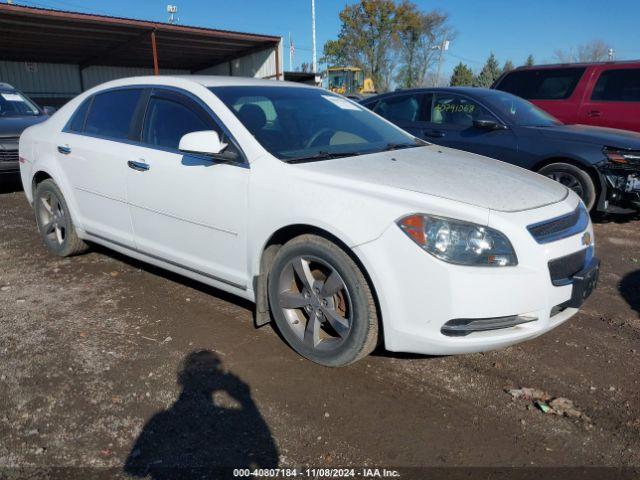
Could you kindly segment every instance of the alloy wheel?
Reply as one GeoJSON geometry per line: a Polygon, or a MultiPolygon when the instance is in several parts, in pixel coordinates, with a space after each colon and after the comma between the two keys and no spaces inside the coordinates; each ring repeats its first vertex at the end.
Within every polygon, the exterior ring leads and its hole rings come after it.
{"type": "Polygon", "coordinates": [[[46,191],[40,198],[39,219],[43,234],[46,239],[61,245],[64,243],[68,231],[67,218],[62,203],[54,192],[46,191]]]}
{"type": "Polygon", "coordinates": [[[291,329],[306,346],[313,349],[326,351],[338,348],[350,334],[353,322],[353,309],[350,295],[346,284],[336,269],[324,260],[311,256],[295,256],[286,266],[280,275],[278,287],[279,297],[279,305],[291,329]]]}
{"type": "Polygon", "coordinates": [[[582,184],[578,178],[570,173],[566,172],[554,171],[546,173],[546,176],[551,179],[558,182],[574,191],[580,198],[584,199],[584,189],[582,184]]]}

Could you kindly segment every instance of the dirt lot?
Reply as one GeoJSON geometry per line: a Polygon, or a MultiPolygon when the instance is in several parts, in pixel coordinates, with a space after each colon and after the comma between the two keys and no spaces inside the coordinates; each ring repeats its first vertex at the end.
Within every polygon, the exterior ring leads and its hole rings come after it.
{"type": "Polygon", "coordinates": [[[18,186],[0,192],[0,467],[82,467],[109,468],[110,475],[127,473],[163,478],[158,469],[165,465],[358,466],[640,466],[640,220],[620,217],[596,225],[598,254],[602,260],[601,284],[580,313],[566,324],[536,340],[496,352],[450,357],[412,356],[379,352],[350,368],[326,369],[301,359],[282,342],[270,327],[253,328],[252,304],[97,247],[84,256],[61,260],[48,254],[40,242],[31,210],[18,186]],[[535,387],[572,400],[583,416],[574,418],[543,413],[529,401],[513,399],[504,389],[535,387]]]}

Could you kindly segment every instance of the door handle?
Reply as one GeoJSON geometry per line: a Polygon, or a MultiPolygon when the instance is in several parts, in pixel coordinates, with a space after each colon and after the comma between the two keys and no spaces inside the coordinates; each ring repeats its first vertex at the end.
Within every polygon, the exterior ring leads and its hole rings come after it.
{"type": "Polygon", "coordinates": [[[434,138],[440,138],[445,136],[445,132],[444,131],[436,130],[428,130],[424,132],[426,136],[434,138]]]}
{"type": "Polygon", "coordinates": [[[57,150],[62,154],[67,155],[71,153],[71,148],[68,146],[64,145],[59,145],[58,147],[57,145],[57,150]]]}
{"type": "Polygon", "coordinates": [[[587,113],[587,116],[592,118],[596,117],[600,117],[601,116],[601,112],[596,110],[592,110],[587,113]]]}
{"type": "Polygon", "coordinates": [[[147,171],[150,169],[150,165],[146,163],[138,161],[128,161],[127,164],[130,168],[139,171],[147,171]]]}

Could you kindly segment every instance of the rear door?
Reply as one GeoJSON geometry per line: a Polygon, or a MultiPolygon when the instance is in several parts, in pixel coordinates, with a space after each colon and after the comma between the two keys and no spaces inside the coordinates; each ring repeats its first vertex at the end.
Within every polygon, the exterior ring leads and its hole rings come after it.
{"type": "Polygon", "coordinates": [[[500,120],[476,100],[469,97],[447,92],[440,92],[435,94],[431,107],[431,124],[425,131],[430,134],[423,138],[437,144],[459,149],[513,163],[517,161],[518,139],[511,129],[488,130],[474,126],[474,120],[491,120],[501,124],[500,120]]]}
{"type": "Polygon", "coordinates": [[[557,118],[564,123],[573,124],[578,122],[578,114],[586,86],[585,67],[573,67],[526,69],[516,69],[506,74],[494,88],[508,92],[530,101],[557,118]]]}
{"type": "Polygon", "coordinates": [[[133,148],[131,144],[134,125],[144,103],[144,88],[128,87],[97,93],[80,106],[65,129],[61,132],[57,141],[56,152],[59,162],[73,188],[81,223],[88,233],[130,247],[134,247],[134,241],[126,189],[127,161],[133,148]]]}
{"type": "Polygon", "coordinates": [[[640,66],[630,67],[622,66],[597,69],[589,82],[589,92],[580,110],[580,119],[578,123],[636,131],[640,132],[640,66]]]}
{"type": "Polygon", "coordinates": [[[379,100],[373,109],[373,111],[415,136],[421,138],[425,138],[425,132],[429,128],[428,117],[429,107],[424,111],[424,105],[429,104],[432,96],[430,93],[425,94],[417,92],[406,92],[387,96],[379,100]]]}

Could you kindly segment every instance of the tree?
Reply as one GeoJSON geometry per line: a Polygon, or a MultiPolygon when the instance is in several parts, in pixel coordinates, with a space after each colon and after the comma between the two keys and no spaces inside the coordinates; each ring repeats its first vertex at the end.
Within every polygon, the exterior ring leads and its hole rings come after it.
{"type": "Polygon", "coordinates": [[[514,69],[515,68],[513,63],[509,58],[504,64],[502,71],[503,74],[508,72],[514,69]]]}
{"type": "Polygon", "coordinates": [[[474,87],[478,87],[489,88],[494,82],[501,74],[501,70],[495,55],[491,53],[481,71],[478,75],[474,80],[473,85],[474,87]]]}
{"type": "Polygon", "coordinates": [[[376,87],[380,91],[387,89],[391,79],[391,73],[393,68],[392,57],[397,32],[398,20],[397,16],[398,8],[393,0],[361,0],[351,5],[346,5],[339,15],[342,24],[338,39],[329,44],[328,52],[325,44],[325,56],[334,59],[338,59],[347,64],[363,68],[366,74],[372,78],[376,87]]]}
{"type": "Polygon", "coordinates": [[[593,62],[604,61],[608,59],[609,46],[602,40],[596,39],[576,47],[565,50],[560,49],[556,50],[554,54],[557,59],[562,63],[593,62]]]}
{"type": "Polygon", "coordinates": [[[461,62],[454,68],[450,81],[450,86],[470,86],[473,84],[474,78],[472,70],[468,66],[461,62]]]}
{"type": "Polygon", "coordinates": [[[535,64],[534,57],[530,54],[529,54],[525,62],[525,65],[528,66],[532,66],[535,64]]]}
{"type": "Polygon", "coordinates": [[[427,13],[420,12],[414,4],[405,0],[397,8],[398,30],[396,36],[396,48],[399,66],[396,76],[397,83],[402,87],[409,88],[424,85],[427,70],[435,63],[438,52],[434,47],[442,45],[445,39],[451,39],[453,33],[447,23],[448,18],[446,14],[434,10],[427,13]]]}
{"type": "Polygon", "coordinates": [[[343,39],[339,39],[335,40],[329,40],[324,44],[323,51],[323,55],[320,59],[320,62],[330,66],[345,66],[350,63],[346,53],[346,46],[343,39]]]}

